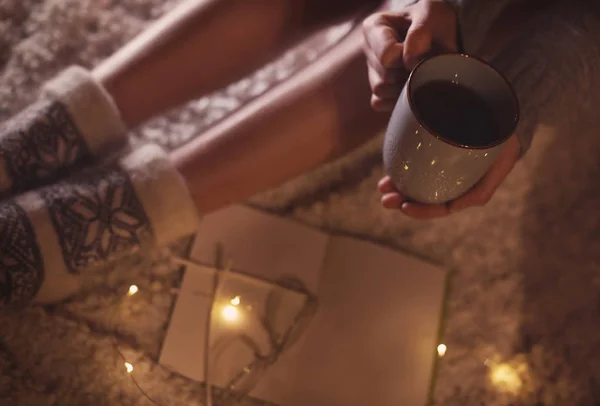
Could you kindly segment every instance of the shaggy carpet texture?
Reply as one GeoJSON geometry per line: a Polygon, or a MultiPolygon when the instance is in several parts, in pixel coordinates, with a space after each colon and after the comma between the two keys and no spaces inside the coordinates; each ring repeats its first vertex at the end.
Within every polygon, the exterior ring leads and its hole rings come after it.
{"type": "MultiPolygon", "coordinates": [[[[382,209],[374,186],[383,173],[380,158],[381,139],[377,139],[343,159],[251,199],[253,205],[328,230],[363,237],[446,265],[453,273],[443,340],[449,351],[438,364],[434,401],[439,406],[492,405],[600,405],[600,182],[600,138],[597,133],[600,118],[592,115],[565,128],[541,128],[530,153],[521,161],[485,208],[473,209],[441,220],[422,222],[382,209]],[[503,372],[494,383],[489,375],[499,363],[503,372]],[[517,379],[509,379],[506,370],[515,371],[517,379]]],[[[142,388],[161,405],[203,405],[203,386],[155,365],[180,277],[180,269],[169,258],[186,244],[184,240],[167,249],[136,255],[89,277],[83,292],[68,302],[0,316],[0,397],[3,405],[35,406],[52,405],[152,405],[126,373],[120,353],[135,367],[133,373],[142,388]],[[141,289],[134,297],[125,296],[128,286],[134,283],[141,289]]],[[[174,5],[175,0],[0,0],[0,118],[5,119],[33,100],[41,83],[71,63],[93,66],[174,5]]],[[[340,26],[319,35],[247,79],[153,121],[131,135],[138,141],[152,140],[170,149],[200,134],[203,130],[300,68],[340,38],[349,27],[340,26]]],[[[248,398],[243,405],[261,404],[248,398]]]]}

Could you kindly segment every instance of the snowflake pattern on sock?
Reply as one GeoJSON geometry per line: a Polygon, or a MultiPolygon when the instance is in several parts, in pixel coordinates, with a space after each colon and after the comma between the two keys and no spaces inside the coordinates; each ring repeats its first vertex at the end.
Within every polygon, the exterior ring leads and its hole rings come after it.
{"type": "Polygon", "coordinates": [[[67,173],[88,163],[91,156],[85,140],[73,121],[65,105],[57,101],[43,100],[30,106],[3,125],[0,129],[0,155],[3,159],[8,176],[12,184],[9,190],[4,190],[0,192],[21,192],[64,177],[67,173]]]}
{"type": "Polygon", "coordinates": [[[24,209],[11,200],[0,204],[0,305],[21,305],[30,302],[39,290],[44,278],[44,269],[42,256],[36,238],[34,230],[24,209]]]}
{"type": "Polygon", "coordinates": [[[143,207],[136,194],[132,183],[127,173],[120,169],[103,169],[90,172],[76,179],[55,184],[39,191],[48,209],[54,228],[58,236],[65,263],[69,272],[76,274],[85,269],[103,264],[121,254],[139,248],[152,241],[152,232],[151,225],[143,207]]]}

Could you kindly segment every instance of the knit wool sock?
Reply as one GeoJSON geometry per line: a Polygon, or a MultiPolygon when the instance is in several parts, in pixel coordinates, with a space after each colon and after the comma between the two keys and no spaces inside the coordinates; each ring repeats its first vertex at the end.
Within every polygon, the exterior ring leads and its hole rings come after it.
{"type": "Polygon", "coordinates": [[[90,163],[95,158],[104,156],[124,146],[127,141],[125,126],[111,97],[101,85],[83,68],[73,66],[64,71],[44,86],[41,97],[33,104],[9,120],[0,127],[0,195],[8,196],[38,187],[64,177],[69,173],[90,163]]]}
{"type": "Polygon", "coordinates": [[[179,238],[193,233],[198,223],[198,215],[184,180],[172,165],[166,153],[157,145],[146,145],[122,158],[115,164],[91,169],[72,178],[0,203],[0,306],[24,305],[33,301],[45,303],[64,299],[77,291],[86,273],[135,250],[150,246],[167,244],[179,238]]]}

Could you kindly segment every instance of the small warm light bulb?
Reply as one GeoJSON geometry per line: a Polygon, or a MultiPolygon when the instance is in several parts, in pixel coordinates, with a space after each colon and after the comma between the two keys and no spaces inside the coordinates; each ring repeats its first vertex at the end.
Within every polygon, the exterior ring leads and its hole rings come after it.
{"type": "Polygon", "coordinates": [[[231,305],[236,306],[237,306],[241,303],[241,299],[240,296],[237,296],[230,300],[231,305]]]}
{"type": "Polygon", "coordinates": [[[136,285],[131,285],[128,291],[128,296],[132,296],[137,293],[139,289],[138,288],[136,285]]]}
{"type": "Polygon", "coordinates": [[[447,346],[444,344],[440,344],[439,346],[438,344],[437,350],[439,357],[444,357],[447,351],[447,346]]]}
{"type": "Polygon", "coordinates": [[[431,161],[431,164],[432,166],[436,164],[436,160],[435,159],[431,161]]]}
{"type": "Polygon", "coordinates": [[[127,362],[124,363],[126,369],[128,373],[132,373],[133,369],[133,368],[132,364],[131,364],[127,362]]]}
{"type": "Polygon", "coordinates": [[[226,321],[231,322],[235,322],[238,320],[239,316],[239,312],[237,308],[232,305],[228,305],[223,308],[222,312],[222,316],[226,321]]]}
{"type": "Polygon", "coordinates": [[[501,390],[509,392],[516,393],[520,390],[523,384],[520,376],[518,371],[509,364],[504,363],[502,364],[496,364],[491,366],[490,377],[493,384],[501,390]]]}

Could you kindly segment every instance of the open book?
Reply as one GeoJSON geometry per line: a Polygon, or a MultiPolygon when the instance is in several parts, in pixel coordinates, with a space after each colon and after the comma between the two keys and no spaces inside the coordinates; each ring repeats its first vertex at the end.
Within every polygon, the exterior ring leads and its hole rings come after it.
{"type": "MultiPolygon", "coordinates": [[[[349,237],[331,235],[298,223],[237,204],[207,216],[201,222],[191,256],[193,260],[207,266],[187,269],[162,350],[160,362],[195,380],[205,381],[205,348],[208,314],[212,299],[215,246],[221,245],[223,258],[231,261],[237,276],[229,280],[226,295],[262,308],[275,282],[293,276],[318,298],[318,310],[297,342],[263,373],[251,392],[251,396],[281,405],[298,406],[424,406],[428,403],[433,377],[447,276],[443,269],[423,261],[372,243],[349,237]]],[[[211,382],[217,386],[227,386],[227,374],[239,367],[242,354],[231,351],[228,355],[212,361],[216,368],[228,373],[211,372],[211,382]]],[[[287,291],[278,296],[286,298],[283,313],[301,305],[305,295],[293,290],[281,288],[287,291]]],[[[266,339],[254,323],[243,327],[262,347],[266,339]]],[[[226,333],[227,326],[213,321],[210,342],[215,343],[214,337],[226,333]]]]}

